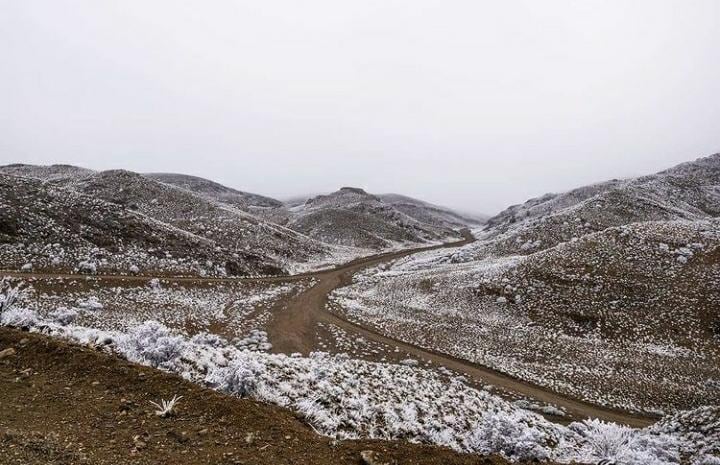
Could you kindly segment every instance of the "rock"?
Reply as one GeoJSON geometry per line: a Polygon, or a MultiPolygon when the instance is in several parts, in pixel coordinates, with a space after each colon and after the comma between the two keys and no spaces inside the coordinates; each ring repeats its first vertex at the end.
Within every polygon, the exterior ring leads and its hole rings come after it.
{"type": "Polygon", "coordinates": [[[140,435],[137,435],[133,437],[134,450],[135,449],[139,451],[144,449],[147,447],[147,443],[142,439],[140,435]]]}
{"type": "Polygon", "coordinates": [[[375,451],[370,450],[366,450],[361,452],[361,457],[365,465],[391,465],[391,463],[382,460],[380,454],[375,451]]]}
{"type": "Polygon", "coordinates": [[[10,357],[16,354],[16,350],[14,348],[10,347],[1,351],[0,352],[0,360],[10,357]]]}
{"type": "Polygon", "coordinates": [[[245,441],[247,445],[253,444],[255,437],[254,433],[250,432],[248,432],[245,438],[245,441]]]}

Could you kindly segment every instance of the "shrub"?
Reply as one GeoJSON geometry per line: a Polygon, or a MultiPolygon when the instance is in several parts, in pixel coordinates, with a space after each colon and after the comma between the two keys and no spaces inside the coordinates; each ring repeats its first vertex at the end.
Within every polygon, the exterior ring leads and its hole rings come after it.
{"type": "Polygon", "coordinates": [[[153,367],[158,367],[163,366],[173,361],[180,356],[185,346],[185,342],[181,336],[173,336],[167,327],[156,321],[149,320],[131,329],[120,343],[120,349],[130,360],[142,363],[144,362],[153,367]]]}
{"type": "Polygon", "coordinates": [[[264,369],[262,365],[252,360],[235,358],[225,367],[213,367],[206,377],[205,381],[213,387],[222,391],[244,397],[252,395],[257,387],[259,377],[264,369]]]}
{"type": "Polygon", "coordinates": [[[39,322],[39,318],[36,312],[28,309],[11,307],[7,310],[3,311],[0,315],[0,324],[4,326],[9,326],[18,328],[27,329],[34,327],[39,322]]]}

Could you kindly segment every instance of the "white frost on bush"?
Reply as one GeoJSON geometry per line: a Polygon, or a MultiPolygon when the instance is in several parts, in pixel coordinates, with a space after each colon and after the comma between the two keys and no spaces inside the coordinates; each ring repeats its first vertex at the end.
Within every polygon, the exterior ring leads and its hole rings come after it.
{"type": "Polygon", "coordinates": [[[78,312],[73,309],[69,309],[65,307],[60,307],[49,314],[50,318],[56,323],[64,326],[74,322],[78,316],[78,312]]]}
{"type": "Polygon", "coordinates": [[[77,306],[80,308],[93,311],[96,310],[100,310],[104,308],[104,305],[100,302],[96,296],[91,296],[86,299],[82,299],[77,302],[77,306]]]}
{"type": "Polygon", "coordinates": [[[79,273],[93,274],[97,273],[97,265],[95,262],[89,261],[81,261],[78,265],[77,269],[79,273]]]}
{"type": "Polygon", "coordinates": [[[152,320],[131,329],[124,337],[118,338],[118,351],[131,361],[149,365],[153,367],[160,367],[172,370],[173,364],[179,358],[185,347],[191,343],[186,341],[180,336],[171,335],[170,329],[159,323],[152,320]]]}
{"type": "Polygon", "coordinates": [[[31,310],[15,307],[10,307],[9,309],[0,313],[0,325],[22,328],[31,328],[37,325],[39,321],[39,318],[36,312],[31,310]]]}

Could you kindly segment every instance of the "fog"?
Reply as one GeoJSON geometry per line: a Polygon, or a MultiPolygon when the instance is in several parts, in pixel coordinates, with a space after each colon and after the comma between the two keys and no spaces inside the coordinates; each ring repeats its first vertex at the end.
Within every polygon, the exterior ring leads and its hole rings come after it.
{"type": "Polygon", "coordinates": [[[670,1],[352,1],[134,1],[0,0],[0,163],[70,163],[97,169],[123,168],[141,172],[181,172],[210,178],[237,188],[281,198],[357,185],[375,193],[397,192],[469,211],[492,213],[531,197],[606,179],[646,174],[720,150],[720,1],[670,1]]]}

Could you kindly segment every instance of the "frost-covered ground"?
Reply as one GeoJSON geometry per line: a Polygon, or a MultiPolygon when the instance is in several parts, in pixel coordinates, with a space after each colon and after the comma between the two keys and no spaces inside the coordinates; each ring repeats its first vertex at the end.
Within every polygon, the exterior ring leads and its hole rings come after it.
{"type": "Polygon", "coordinates": [[[124,330],[148,320],[154,320],[191,336],[203,331],[218,334],[230,339],[247,337],[253,330],[263,331],[275,308],[289,298],[313,284],[313,280],[309,278],[289,283],[263,283],[241,282],[215,283],[193,282],[175,282],[171,280],[149,279],[145,283],[108,281],[100,278],[87,278],[17,279],[9,281],[24,286],[17,303],[36,312],[44,317],[63,309],[75,314],[75,322],[82,325],[107,330],[124,330]]]}
{"type": "MultiPolygon", "coordinates": [[[[535,414],[521,409],[486,392],[471,388],[460,379],[417,367],[353,360],[346,356],[315,353],[306,358],[272,354],[240,348],[216,335],[200,333],[188,338],[157,322],[149,321],[117,332],[75,325],[67,312],[53,312],[45,319],[32,310],[2,303],[0,307],[0,324],[23,328],[114,352],[132,361],[176,373],[187,379],[234,395],[251,397],[292,409],[302,416],[320,433],[337,438],[365,437],[408,440],[448,446],[460,451],[480,453],[500,453],[513,460],[550,459],[562,462],[596,463],[607,459],[626,464],[718,463],[710,454],[720,454],[720,408],[706,408],[669,417],[655,426],[640,430],[590,420],[565,426],[556,425],[535,414]]],[[[0,300],[9,300],[7,292],[0,300]]]]}
{"type": "Polygon", "coordinates": [[[347,318],[416,345],[454,355],[588,401],[634,411],[658,413],[719,403],[720,348],[712,326],[720,307],[717,222],[680,222],[672,223],[642,223],[610,229],[527,256],[514,255],[476,259],[483,249],[495,246],[494,239],[487,238],[456,251],[437,251],[419,254],[356,275],[352,285],[334,292],[329,308],[347,318]]]}

